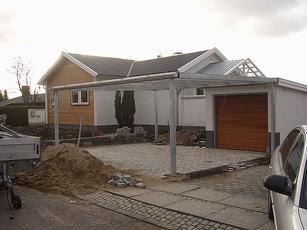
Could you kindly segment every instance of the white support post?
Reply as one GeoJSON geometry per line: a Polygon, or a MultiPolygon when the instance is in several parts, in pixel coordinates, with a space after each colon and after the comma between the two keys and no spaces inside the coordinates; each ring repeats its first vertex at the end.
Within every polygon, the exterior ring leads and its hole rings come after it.
{"type": "Polygon", "coordinates": [[[275,124],[275,88],[273,84],[271,94],[271,135],[270,140],[271,144],[270,149],[270,153],[272,154],[275,148],[275,127],[276,129],[275,124]]]}
{"type": "Polygon", "coordinates": [[[176,114],[175,110],[176,96],[176,89],[174,85],[175,84],[170,84],[169,87],[169,94],[170,108],[169,115],[170,135],[170,171],[171,175],[176,175],[177,172],[176,167],[176,114]]]}
{"type": "Polygon", "coordinates": [[[59,116],[58,118],[59,114],[59,93],[58,91],[54,91],[53,100],[54,98],[54,121],[55,137],[55,145],[59,145],[59,116]]]}
{"type": "Polygon", "coordinates": [[[158,106],[157,95],[157,91],[154,91],[154,106],[155,122],[154,120],[155,124],[154,122],[155,126],[155,141],[158,141],[159,136],[158,125],[158,106]]]}

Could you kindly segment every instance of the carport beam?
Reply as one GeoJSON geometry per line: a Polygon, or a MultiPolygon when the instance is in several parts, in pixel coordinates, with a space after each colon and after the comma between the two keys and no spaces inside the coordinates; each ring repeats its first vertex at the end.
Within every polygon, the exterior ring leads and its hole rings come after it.
{"type": "Polygon", "coordinates": [[[176,115],[175,111],[176,95],[176,89],[174,84],[170,84],[169,87],[169,93],[170,105],[169,116],[170,136],[170,171],[171,175],[176,175],[177,172],[176,167],[176,115]]]}
{"type": "Polygon", "coordinates": [[[158,105],[157,96],[157,92],[155,89],[154,94],[154,106],[155,122],[155,141],[158,141],[159,132],[158,129],[158,105]]]}
{"type": "Polygon", "coordinates": [[[59,102],[59,93],[58,91],[54,91],[53,100],[54,98],[54,120],[55,136],[55,145],[59,145],[59,120],[58,116],[59,102]]]}

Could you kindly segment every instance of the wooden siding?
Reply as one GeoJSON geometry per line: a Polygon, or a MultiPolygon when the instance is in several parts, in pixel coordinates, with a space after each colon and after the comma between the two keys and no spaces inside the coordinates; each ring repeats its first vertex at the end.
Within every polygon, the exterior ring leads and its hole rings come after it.
{"type": "Polygon", "coordinates": [[[216,140],[216,145],[218,148],[222,148],[246,150],[261,151],[266,152],[268,145],[268,108],[267,95],[237,95],[233,96],[215,96],[216,140]]]}
{"type": "MultiPolygon", "coordinates": [[[[80,117],[82,113],[83,120],[82,124],[92,126],[94,125],[94,103],[93,92],[89,93],[89,105],[71,105],[71,92],[65,91],[59,93],[59,124],[68,125],[79,125],[80,121],[80,117]]],[[[53,112],[53,108],[51,102],[51,98],[52,96],[50,88],[60,85],[80,83],[89,82],[93,81],[93,77],[82,69],[68,60],[65,60],[49,78],[47,83],[48,87],[48,123],[53,124],[54,119],[53,112]]]]}

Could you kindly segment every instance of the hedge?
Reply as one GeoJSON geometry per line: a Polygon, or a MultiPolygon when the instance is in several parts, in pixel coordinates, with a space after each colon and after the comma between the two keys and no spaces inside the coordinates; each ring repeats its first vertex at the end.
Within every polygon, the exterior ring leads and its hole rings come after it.
{"type": "Polygon", "coordinates": [[[36,109],[41,108],[43,107],[31,106],[3,106],[5,107],[0,107],[0,114],[6,114],[7,116],[6,124],[8,125],[15,126],[27,126],[28,124],[28,109],[36,109]]]}

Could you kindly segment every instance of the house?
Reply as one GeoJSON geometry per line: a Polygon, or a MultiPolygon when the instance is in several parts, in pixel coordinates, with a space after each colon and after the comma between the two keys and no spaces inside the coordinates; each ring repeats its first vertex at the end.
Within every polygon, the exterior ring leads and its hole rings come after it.
{"type": "MultiPolygon", "coordinates": [[[[38,83],[46,86],[46,97],[47,123],[52,125],[53,121],[52,97],[51,92],[52,87],[62,85],[78,84],[82,85],[87,82],[102,81],[110,79],[117,79],[132,78],[138,76],[149,76],[155,74],[166,74],[172,72],[177,72],[179,77],[195,74],[214,77],[214,81],[222,83],[210,86],[197,88],[183,87],[177,89],[176,111],[177,117],[177,125],[183,127],[205,127],[208,147],[212,147],[249,150],[269,152],[272,139],[275,146],[283,141],[289,131],[295,126],[302,123],[307,123],[307,86],[280,78],[267,78],[261,71],[249,58],[240,60],[228,60],[217,48],[208,50],[184,54],[176,54],[171,56],[142,61],[92,56],[67,53],[63,52],[59,58],[38,83]],[[253,84],[232,84],[228,79],[236,79],[236,76],[252,80],[253,84]]],[[[79,125],[82,114],[83,125],[89,128],[100,128],[104,130],[115,127],[117,123],[114,114],[114,91],[103,90],[87,91],[64,91],[59,93],[59,125],[72,127],[79,125]]],[[[147,91],[144,86],[144,91],[135,91],[136,107],[135,124],[148,128],[154,126],[154,94],[157,93],[159,128],[168,127],[169,123],[169,94],[168,90],[154,91],[147,91]]],[[[191,85],[195,86],[196,78],[190,78],[191,85]]]]}
{"type": "Polygon", "coordinates": [[[0,107],[7,106],[16,106],[29,105],[27,104],[38,106],[44,106],[45,102],[45,95],[43,94],[39,94],[35,95],[30,95],[27,100],[27,101],[21,96],[17,97],[2,101],[0,101],[0,107]]]}

